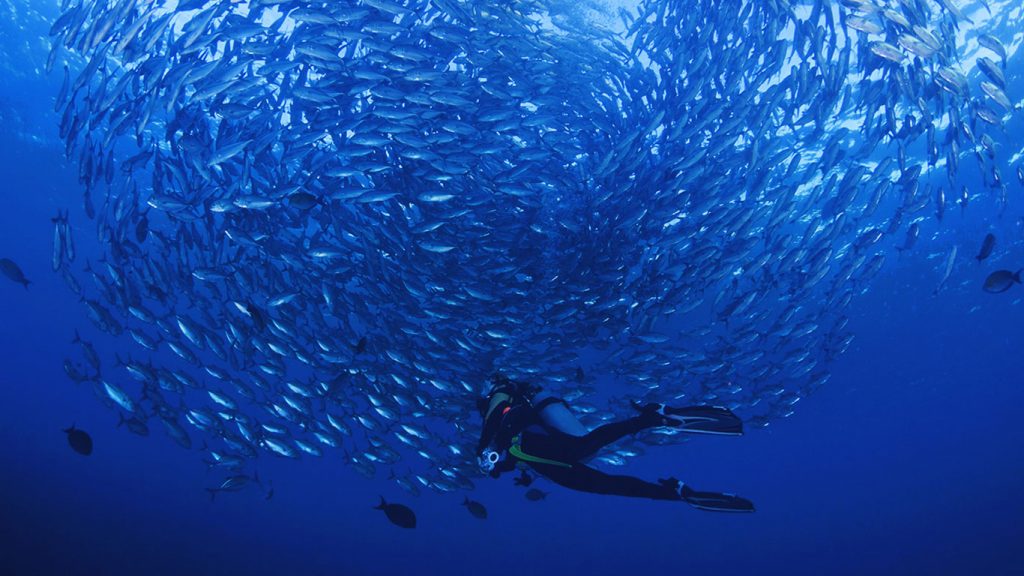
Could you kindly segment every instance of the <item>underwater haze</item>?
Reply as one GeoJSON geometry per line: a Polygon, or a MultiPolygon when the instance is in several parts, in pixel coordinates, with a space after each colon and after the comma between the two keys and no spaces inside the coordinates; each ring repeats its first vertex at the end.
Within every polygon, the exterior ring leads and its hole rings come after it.
{"type": "Polygon", "coordinates": [[[0,298],[4,304],[0,335],[0,571],[4,574],[783,574],[788,575],[1023,574],[1024,356],[1021,351],[1024,250],[1024,8],[1015,0],[644,0],[638,3],[457,0],[59,0],[0,0],[0,298]],[[562,398],[587,429],[636,416],[634,404],[721,406],[742,419],[744,435],[716,437],[662,425],[601,449],[587,465],[652,481],[673,476],[698,489],[741,495],[757,507],[753,514],[723,514],[673,502],[575,492],[537,475],[529,487],[481,472],[476,451],[483,421],[477,407],[498,372],[562,398]]]}

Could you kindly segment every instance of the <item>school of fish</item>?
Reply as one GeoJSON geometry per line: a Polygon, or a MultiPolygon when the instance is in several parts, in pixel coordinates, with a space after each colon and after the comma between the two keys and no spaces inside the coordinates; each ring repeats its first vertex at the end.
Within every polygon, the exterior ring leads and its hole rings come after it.
{"type": "MultiPolygon", "coordinates": [[[[479,424],[474,405],[496,370],[567,399],[585,425],[593,426],[630,415],[632,401],[724,405],[754,428],[791,414],[794,405],[828,380],[830,364],[853,340],[845,310],[883,267],[891,249],[912,250],[924,225],[941,225],[949,203],[1012,207],[1000,129],[1019,106],[1007,92],[1006,63],[1021,42],[1022,10],[1012,4],[939,0],[646,0],[617,12],[552,0],[353,0],[318,2],[295,0],[65,0],[50,32],[53,47],[46,66],[64,78],[55,103],[66,153],[77,160],[85,210],[103,250],[101,258],[77,260],[67,213],[55,216],[53,267],[82,299],[97,329],[134,340],[136,353],[109,363],[88,341],[76,337],[85,364],[68,359],[64,367],[73,381],[90,384],[130,431],[144,436],[156,425],[184,448],[197,448],[226,478],[210,495],[247,486],[255,458],[331,457],[370,477],[388,477],[409,492],[469,490],[480,477],[472,451],[479,424]],[[960,163],[975,159],[985,182],[961,182],[960,163]]],[[[621,465],[650,445],[683,442],[676,429],[656,429],[599,456],[605,464],[621,465]]]]}

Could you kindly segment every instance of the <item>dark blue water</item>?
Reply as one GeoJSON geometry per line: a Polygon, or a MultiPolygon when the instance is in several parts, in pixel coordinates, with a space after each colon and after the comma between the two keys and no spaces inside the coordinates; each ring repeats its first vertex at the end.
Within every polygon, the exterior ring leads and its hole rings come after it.
{"type": "MultiPolygon", "coordinates": [[[[51,216],[68,208],[81,253],[96,251],[94,232],[82,213],[76,174],[55,143],[56,125],[50,106],[55,80],[33,80],[29,69],[0,87],[5,124],[0,136],[0,256],[15,259],[32,282],[28,290],[1,277],[0,381],[0,574],[656,574],[1024,574],[1020,545],[1024,540],[1024,428],[1020,424],[1024,393],[1022,287],[999,296],[979,289],[987,271],[1024,265],[1017,220],[1024,214],[1024,190],[1010,181],[1010,209],[1000,218],[994,206],[979,204],[963,216],[947,213],[943,235],[896,260],[894,253],[881,274],[852,302],[850,326],[858,338],[834,366],[831,381],[797,405],[795,414],[740,438],[696,438],[682,446],[653,448],[626,468],[645,479],[673,474],[703,489],[733,491],[757,502],[753,515],[716,515],[673,504],[574,493],[538,480],[549,496],[542,502],[528,502],[508,478],[480,481],[472,497],[488,506],[489,518],[481,522],[460,505],[464,494],[409,496],[383,480],[365,480],[333,456],[294,461],[261,457],[258,473],[273,482],[273,499],[256,490],[220,495],[212,502],[204,489],[222,478],[207,471],[198,451],[180,450],[160,429],[143,439],[117,427],[117,416],[98,402],[88,384],[74,385],[60,369],[77,328],[109,356],[133,351],[126,339],[112,340],[96,330],[50,265],[51,216]],[[399,530],[373,509],[380,495],[414,507],[420,523],[415,530],[399,530]],[[971,257],[985,231],[995,227],[1004,241],[991,262],[978,266],[971,257]],[[62,430],[72,424],[91,433],[96,451],[85,458],[70,450],[62,430]],[[947,289],[933,297],[944,256],[955,242],[962,253],[947,289]]],[[[1003,143],[1010,151],[1021,149],[1017,119],[1003,143]]]]}

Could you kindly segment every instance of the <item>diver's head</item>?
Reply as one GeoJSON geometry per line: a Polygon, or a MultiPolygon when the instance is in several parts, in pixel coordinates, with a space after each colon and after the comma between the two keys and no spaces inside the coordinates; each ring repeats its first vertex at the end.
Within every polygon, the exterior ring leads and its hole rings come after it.
{"type": "Polygon", "coordinates": [[[476,406],[479,414],[486,420],[492,411],[496,404],[492,402],[497,396],[503,395],[505,400],[510,399],[511,394],[516,385],[501,372],[496,372],[491,378],[491,387],[484,397],[477,399],[476,406]]]}
{"type": "Polygon", "coordinates": [[[498,371],[491,376],[491,392],[504,387],[513,387],[517,384],[503,373],[504,372],[498,371]]]}
{"type": "Polygon", "coordinates": [[[485,422],[495,413],[498,408],[504,405],[506,408],[511,402],[512,396],[510,391],[502,390],[493,390],[488,396],[477,401],[477,407],[480,414],[485,422]]]}
{"type": "Polygon", "coordinates": [[[528,402],[540,391],[539,387],[523,382],[514,381],[500,371],[491,376],[491,387],[485,397],[477,400],[477,407],[478,411],[485,421],[489,418],[496,408],[504,403],[512,404],[522,402],[528,402]]]}

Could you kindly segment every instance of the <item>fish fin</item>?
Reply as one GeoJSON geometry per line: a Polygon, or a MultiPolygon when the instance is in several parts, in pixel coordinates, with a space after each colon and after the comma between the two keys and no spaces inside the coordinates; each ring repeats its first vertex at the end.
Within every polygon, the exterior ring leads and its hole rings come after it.
{"type": "Polygon", "coordinates": [[[379,505],[374,507],[374,509],[383,510],[386,506],[386,501],[382,495],[380,496],[381,502],[379,505]]]}
{"type": "Polygon", "coordinates": [[[1017,271],[1014,276],[1014,280],[1018,283],[1022,283],[1021,275],[1024,270],[1024,268],[1022,268],[1017,271]]]}
{"type": "Polygon", "coordinates": [[[74,431],[75,431],[75,427],[74,422],[69,428],[62,430],[66,433],[70,433],[74,431]]]}
{"type": "Polygon", "coordinates": [[[75,336],[72,342],[73,343],[78,343],[82,341],[79,334],[79,333],[76,327],[75,332],[75,336]]]}

